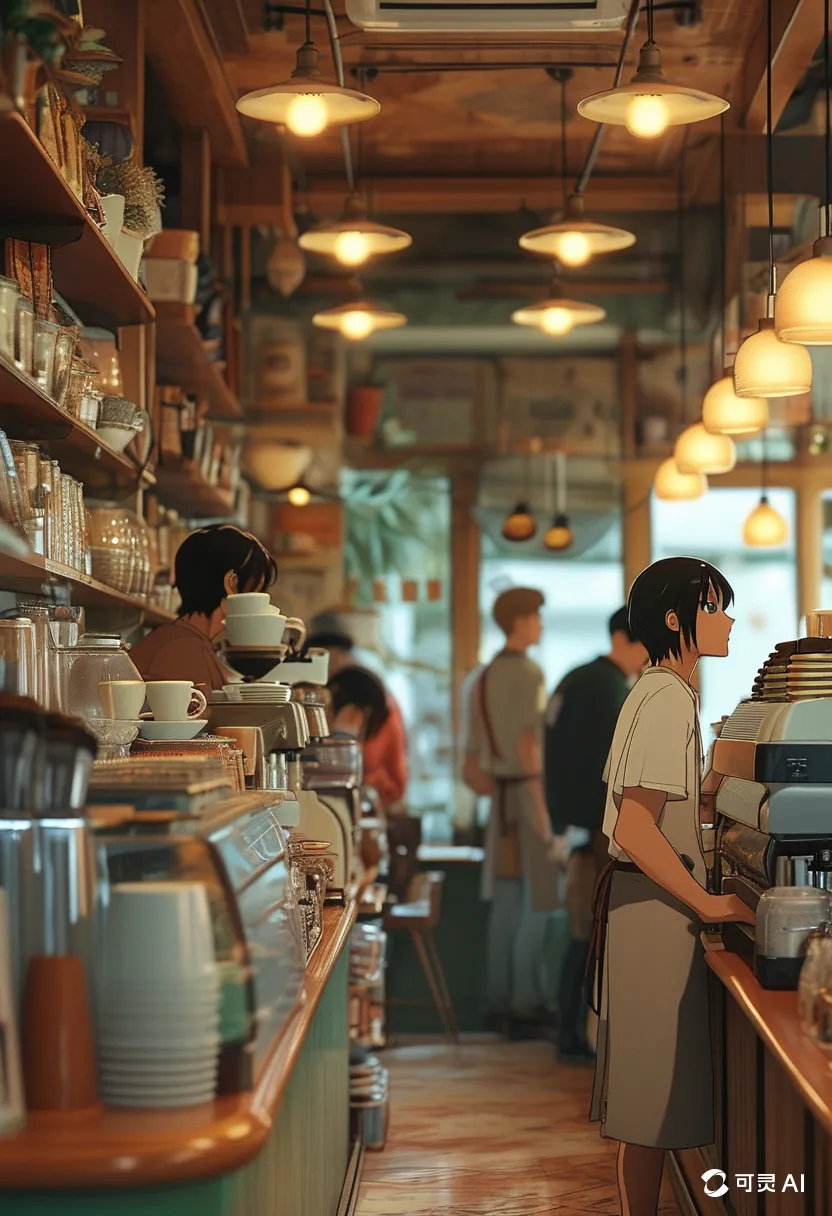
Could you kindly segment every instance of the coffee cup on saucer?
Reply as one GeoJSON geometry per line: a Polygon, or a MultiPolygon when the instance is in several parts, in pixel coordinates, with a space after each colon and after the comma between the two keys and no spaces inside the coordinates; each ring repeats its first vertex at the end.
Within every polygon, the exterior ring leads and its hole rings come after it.
{"type": "Polygon", "coordinates": [[[146,684],[147,701],[150,707],[150,716],[157,722],[170,722],[179,723],[200,719],[207,706],[207,700],[199,690],[195,689],[190,681],[151,681],[146,684]]]}
{"type": "Polygon", "coordinates": [[[98,688],[99,698],[105,717],[114,720],[135,721],[141,713],[146,698],[146,685],[144,681],[121,680],[99,681],[98,688]]]}

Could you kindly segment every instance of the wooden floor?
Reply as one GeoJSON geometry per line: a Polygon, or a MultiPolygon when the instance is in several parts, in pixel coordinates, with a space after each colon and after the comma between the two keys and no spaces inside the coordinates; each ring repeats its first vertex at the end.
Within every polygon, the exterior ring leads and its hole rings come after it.
{"type": "MultiPolygon", "coordinates": [[[[544,1043],[514,1044],[477,1039],[456,1049],[440,1045],[397,1048],[384,1054],[391,1076],[391,1120],[387,1146],[383,1153],[367,1153],[357,1216],[573,1216],[590,1212],[616,1216],[620,1209],[615,1181],[615,1144],[601,1139],[597,1125],[587,1122],[592,1069],[556,1065],[551,1047],[544,1043]]],[[[661,1216],[679,1216],[669,1185],[665,1186],[660,1207],[661,1216]]]]}

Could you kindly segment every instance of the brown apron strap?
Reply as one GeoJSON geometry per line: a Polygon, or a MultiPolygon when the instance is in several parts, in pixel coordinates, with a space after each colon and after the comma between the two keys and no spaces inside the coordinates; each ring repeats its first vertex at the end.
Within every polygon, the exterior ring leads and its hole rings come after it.
{"type": "Polygon", "coordinates": [[[625,870],[629,872],[641,873],[640,868],[631,862],[622,862],[611,857],[599,874],[594,889],[592,910],[593,914],[593,926],[589,945],[585,975],[588,986],[588,1004],[593,1013],[600,1018],[603,1007],[603,981],[610,898],[613,875],[616,869],[625,870]],[[597,1003],[593,998],[597,990],[597,1003]]]}
{"type": "MultiPolygon", "coordinates": [[[[493,664],[493,660],[483,671],[479,679],[477,688],[480,711],[488,742],[490,752],[493,759],[502,760],[502,755],[498,746],[493,724],[487,703],[486,690],[486,678],[493,664]]],[[[509,828],[507,820],[505,803],[506,783],[502,780],[495,778],[495,791],[493,799],[493,808],[496,815],[500,836],[505,837],[509,835],[509,828]]]]}

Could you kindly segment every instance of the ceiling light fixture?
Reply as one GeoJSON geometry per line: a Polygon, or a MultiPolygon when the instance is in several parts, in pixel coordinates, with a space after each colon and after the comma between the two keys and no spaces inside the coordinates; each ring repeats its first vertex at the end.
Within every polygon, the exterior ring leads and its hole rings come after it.
{"type": "Polygon", "coordinates": [[[515,543],[520,543],[530,540],[535,535],[537,528],[536,521],[530,510],[528,502],[520,501],[504,520],[501,530],[501,534],[505,540],[515,543]]]}
{"type": "Polygon", "coordinates": [[[287,490],[287,497],[290,504],[296,507],[304,507],[308,505],[311,500],[311,492],[305,485],[299,483],[287,490]]]}
{"type": "Polygon", "coordinates": [[[311,39],[311,0],[306,0],[306,35],[304,44],[298,49],[296,67],[289,80],[251,92],[238,99],[236,104],[239,112],[251,118],[285,126],[295,135],[308,138],[321,134],[329,125],[339,126],[364,121],[376,116],[380,109],[379,103],[368,95],[324,80],[318,66],[319,54],[311,39]]]}
{"type": "Polygon", "coordinates": [[[306,251],[332,257],[345,266],[360,266],[373,257],[392,254],[408,248],[412,243],[412,237],[404,231],[377,223],[369,219],[366,203],[359,193],[353,193],[346,200],[341,218],[336,221],[327,222],[305,232],[299,239],[299,246],[306,251]]]}
{"type": "Polygon", "coordinates": [[[700,422],[687,428],[677,439],[674,451],[674,458],[679,472],[685,474],[700,473],[707,476],[728,473],[736,466],[736,448],[731,438],[726,434],[711,433],[700,422]]]}
{"type": "Polygon", "coordinates": [[[743,529],[743,540],[748,547],[774,547],[784,544],[788,538],[788,525],[786,520],[771,504],[767,495],[767,451],[764,433],[762,441],[761,472],[761,497],[759,502],[746,519],[743,529]]]}
{"type": "Polygon", "coordinates": [[[775,330],[774,316],[777,287],[774,251],[773,140],[772,96],[772,0],[766,1],[767,65],[766,88],[767,122],[767,174],[769,249],[769,289],[766,317],[759,321],[758,330],[743,341],[736,356],[733,371],[734,387],[738,397],[754,397],[775,398],[806,394],[812,389],[812,358],[804,345],[780,340],[775,330]]]}
{"type": "Polygon", "coordinates": [[[566,511],[566,454],[562,451],[555,454],[556,482],[555,486],[556,494],[556,512],[550,526],[545,533],[543,539],[544,547],[551,552],[562,552],[570,548],[574,542],[574,534],[571,527],[571,523],[566,511]]]}
{"type": "Polygon", "coordinates": [[[820,237],[814,244],[812,258],[796,266],[787,276],[777,292],[774,307],[774,320],[777,337],[783,341],[808,345],[832,345],[832,192],[830,146],[832,142],[832,119],[830,113],[830,90],[832,86],[832,73],[830,69],[830,23],[829,0],[825,1],[824,10],[825,143],[825,202],[820,211],[820,237]]]}
{"type": "Polygon", "coordinates": [[[662,462],[655,475],[653,489],[657,498],[664,501],[693,501],[703,496],[708,488],[707,478],[701,473],[682,473],[672,457],[662,462]]]}
{"type": "Polygon", "coordinates": [[[536,328],[552,337],[564,336],[576,327],[597,323],[604,320],[606,316],[605,310],[595,305],[570,299],[562,295],[559,276],[556,274],[551,296],[538,303],[528,304],[512,313],[512,321],[518,325],[536,328]]]}
{"type": "Polygon", "coordinates": [[[582,266],[595,256],[630,248],[636,241],[635,235],[625,230],[585,219],[583,198],[580,188],[567,197],[568,156],[567,151],[567,83],[573,74],[571,69],[559,69],[558,78],[561,84],[561,173],[564,191],[563,217],[556,222],[523,234],[519,240],[520,247],[534,253],[557,259],[560,263],[572,267],[582,266]]]}
{"type": "Polygon", "coordinates": [[[315,326],[339,332],[346,338],[352,341],[362,341],[378,331],[402,327],[407,324],[406,316],[376,303],[365,300],[357,300],[313,314],[312,322],[315,326]]]}
{"type": "Polygon", "coordinates": [[[667,82],[662,71],[660,51],[653,37],[653,0],[647,0],[647,39],[640,51],[637,71],[629,83],[585,98],[577,107],[582,116],[599,123],[624,126],[635,136],[645,139],[655,138],[663,134],[668,126],[689,124],[719,115],[729,108],[729,102],[700,90],[667,82]]]}

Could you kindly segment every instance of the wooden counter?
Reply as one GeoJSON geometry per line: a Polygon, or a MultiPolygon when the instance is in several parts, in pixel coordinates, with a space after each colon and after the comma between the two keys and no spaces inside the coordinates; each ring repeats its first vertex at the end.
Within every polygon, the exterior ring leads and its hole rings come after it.
{"type": "Polygon", "coordinates": [[[207,1179],[239,1170],[261,1152],[273,1128],[279,1107],[328,985],[347,944],[356,914],[354,903],[324,910],[324,938],[309,962],[295,1009],[275,1043],[253,1092],[226,1097],[199,1108],[137,1112],[102,1109],[72,1117],[32,1114],[24,1131],[0,1143],[0,1212],[46,1210],[25,1205],[23,1196],[3,1193],[12,1188],[43,1192],[46,1188],[62,1191],[54,1211],[67,1212],[67,1192],[100,1189],[154,1187],[207,1179]]]}

